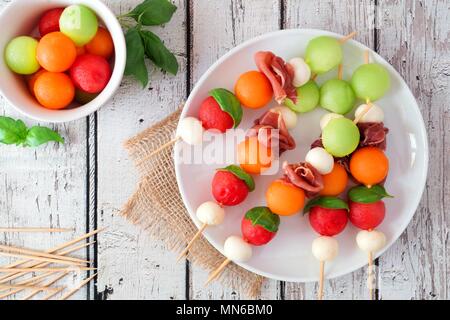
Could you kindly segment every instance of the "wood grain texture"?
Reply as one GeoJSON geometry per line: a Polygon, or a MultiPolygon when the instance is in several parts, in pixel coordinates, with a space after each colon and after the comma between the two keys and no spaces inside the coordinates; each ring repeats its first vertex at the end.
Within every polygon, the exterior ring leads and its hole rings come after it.
{"type": "MultiPolygon", "coordinates": [[[[356,40],[374,49],[375,3],[373,0],[317,1],[310,1],[286,0],[284,4],[285,8],[285,21],[284,26],[286,29],[293,28],[310,28],[327,30],[345,35],[357,30],[356,40]]],[[[324,288],[324,299],[338,300],[339,299],[369,299],[366,284],[366,273],[364,269],[360,269],[352,273],[332,280],[325,281],[324,288]]],[[[315,299],[318,285],[314,283],[301,284],[295,283],[287,283],[285,290],[285,299],[315,299]]],[[[319,263],[317,269],[319,273],[319,263]]]]}
{"type": "MultiPolygon", "coordinates": [[[[98,247],[98,265],[100,269],[98,283],[98,299],[185,299],[185,264],[175,264],[175,254],[167,250],[163,243],[150,239],[145,232],[131,225],[117,214],[120,209],[134,191],[138,180],[137,172],[122,145],[124,141],[156,122],[175,110],[186,95],[185,1],[174,1],[178,8],[173,18],[166,26],[150,28],[164,40],[167,46],[175,52],[180,66],[180,73],[175,77],[165,74],[149,64],[151,83],[144,89],[137,81],[126,76],[119,90],[113,99],[98,112],[94,139],[96,143],[97,183],[97,225],[109,227],[100,239],[98,247]]],[[[141,1],[120,1],[110,0],[105,2],[116,14],[127,13],[141,1]]]]}
{"type": "Polygon", "coordinates": [[[446,1],[391,1],[379,1],[377,13],[378,50],[401,74],[411,89],[418,102],[427,128],[430,152],[428,179],[422,201],[412,221],[404,234],[380,259],[379,267],[381,274],[379,286],[382,299],[449,299],[449,259],[448,248],[450,221],[448,214],[450,209],[449,194],[450,163],[448,158],[450,147],[450,97],[449,93],[450,75],[450,34],[448,26],[450,18],[450,3],[446,1]]]}

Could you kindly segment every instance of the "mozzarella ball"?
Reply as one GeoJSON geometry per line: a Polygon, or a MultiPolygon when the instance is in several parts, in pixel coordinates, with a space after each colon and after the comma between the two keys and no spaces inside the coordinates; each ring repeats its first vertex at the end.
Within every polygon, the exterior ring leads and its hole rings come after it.
{"type": "Polygon", "coordinates": [[[241,262],[245,262],[249,260],[252,256],[252,246],[243,240],[242,237],[236,236],[231,236],[226,239],[224,246],[224,253],[227,258],[233,261],[241,262]]]}
{"type": "Polygon", "coordinates": [[[225,210],[220,206],[216,203],[212,201],[207,201],[199,206],[197,209],[196,214],[197,218],[203,223],[209,225],[218,225],[222,223],[224,219],[225,215],[225,210]]]}
{"type": "Polygon", "coordinates": [[[198,145],[202,143],[203,137],[203,127],[200,121],[193,117],[188,117],[181,119],[178,125],[177,135],[182,138],[182,140],[191,145],[198,145]]]}
{"type": "Polygon", "coordinates": [[[337,256],[338,252],[338,244],[337,240],[331,237],[327,236],[322,236],[315,239],[312,244],[312,252],[315,258],[320,261],[331,261],[337,256]]]}
{"type": "Polygon", "coordinates": [[[305,157],[305,161],[310,164],[315,168],[316,168],[318,172],[324,175],[330,173],[333,169],[334,163],[334,159],[332,155],[327,152],[324,148],[319,147],[315,147],[309,151],[308,152],[305,157]]]}
{"type": "MultiPolygon", "coordinates": [[[[383,109],[378,106],[374,104],[373,103],[369,110],[365,113],[359,121],[359,122],[363,123],[368,122],[373,122],[377,123],[385,121],[384,120],[384,113],[383,109]]],[[[359,118],[360,115],[368,108],[367,104],[361,104],[355,111],[355,118],[359,118]]]]}
{"type": "Polygon", "coordinates": [[[323,115],[320,120],[320,125],[322,132],[323,130],[329,122],[330,120],[338,118],[342,118],[343,116],[343,115],[335,113],[328,113],[324,115],[323,115]]]}
{"type": "Polygon", "coordinates": [[[292,83],[295,87],[300,87],[307,83],[310,80],[311,76],[311,72],[310,68],[306,62],[302,58],[298,57],[290,60],[289,63],[292,66],[294,70],[294,77],[292,83]]]}
{"type": "Polygon", "coordinates": [[[370,231],[362,230],[357,233],[356,240],[357,244],[360,249],[368,253],[373,252],[377,252],[385,246],[386,241],[386,237],[382,232],[375,230],[370,231]]]}
{"type": "Polygon", "coordinates": [[[292,129],[296,127],[297,123],[297,114],[289,108],[284,106],[278,106],[271,109],[272,111],[279,112],[281,115],[284,121],[287,128],[288,129],[292,129]]]}

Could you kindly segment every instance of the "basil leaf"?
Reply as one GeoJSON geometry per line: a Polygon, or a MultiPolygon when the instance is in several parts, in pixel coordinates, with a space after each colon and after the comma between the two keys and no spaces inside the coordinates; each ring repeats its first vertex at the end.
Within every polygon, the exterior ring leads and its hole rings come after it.
{"type": "Polygon", "coordinates": [[[144,46],[140,36],[139,32],[136,28],[132,28],[127,31],[125,36],[127,52],[127,58],[125,70],[124,75],[132,75],[140,81],[144,88],[148,83],[148,74],[144,59],[144,46]]]}
{"type": "Polygon", "coordinates": [[[24,145],[32,147],[36,147],[50,141],[54,141],[60,143],[64,143],[64,139],[60,135],[60,134],[56,132],[49,128],[40,126],[34,126],[28,130],[28,133],[25,140],[24,145]]]}
{"type": "Polygon", "coordinates": [[[251,192],[255,189],[255,183],[251,175],[250,175],[244,171],[241,167],[234,165],[230,165],[226,167],[217,170],[232,172],[231,173],[233,174],[240,179],[244,181],[249,189],[250,193],[251,192]]]}
{"type": "Polygon", "coordinates": [[[15,120],[9,117],[0,116],[0,142],[4,144],[21,144],[25,140],[27,133],[27,128],[25,124],[24,124],[22,120],[15,120]]]}
{"type": "Polygon", "coordinates": [[[251,220],[253,225],[260,225],[265,229],[271,232],[277,232],[280,223],[280,219],[278,215],[272,213],[269,208],[265,207],[256,207],[251,209],[245,214],[245,218],[251,220]]]}
{"type": "Polygon", "coordinates": [[[393,198],[390,194],[388,194],[384,187],[380,185],[375,185],[370,188],[365,186],[361,185],[351,188],[348,193],[348,196],[351,201],[361,203],[373,203],[378,201],[386,197],[393,198]]]}
{"type": "Polygon", "coordinates": [[[169,21],[172,17],[177,8],[177,7],[170,2],[166,0],[147,0],[135,7],[136,8],[127,15],[133,18],[139,23],[146,26],[160,25],[169,21]]]}
{"type": "Polygon", "coordinates": [[[343,200],[339,198],[335,197],[323,196],[325,197],[318,197],[313,199],[308,202],[304,208],[303,212],[304,214],[310,211],[311,208],[317,206],[325,208],[334,209],[344,209],[349,210],[348,204],[343,200]]]}
{"type": "Polygon", "coordinates": [[[221,109],[229,114],[232,118],[234,122],[234,129],[241,123],[243,113],[242,108],[239,101],[232,92],[226,89],[221,88],[217,88],[210,91],[209,93],[216,101],[219,105],[221,109]]]}
{"type": "Polygon", "coordinates": [[[159,37],[153,33],[149,31],[138,31],[144,45],[145,54],[149,59],[153,61],[155,65],[168,72],[174,75],[176,75],[178,71],[178,63],[174,54],[169,51],[159,37]]]}

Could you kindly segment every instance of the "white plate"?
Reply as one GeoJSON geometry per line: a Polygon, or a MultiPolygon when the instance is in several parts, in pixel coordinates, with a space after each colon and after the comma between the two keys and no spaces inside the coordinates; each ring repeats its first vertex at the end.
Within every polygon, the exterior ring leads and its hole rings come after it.
{"type": "MultiPolygon", "coordinates": [[[[385,66],[390,73],[392,85],[388,94],[376,103],[385,110],[385,124],[390,130],[387,140],[387,152],[390,162],[390,170],[386,185],[387,190],[396,197],[386,200],[387,213],[385,219],[378,229],[386,233],[387,241],[386,250],[403,232],[414,214],[420,200],[426,180],[428,161],[428,150],[425,126],[415,99],[402,78],[384,59],[372,51],[371,59],[385,66]]],[[[298,56],[303,56],[308,42],[311,38],[322,35],[342,37],[342,35],[319,30],[305,29],[275,31],[253,39],[238,46],[219,59],[200,79],[188,99],[181,116],[197,116],[199,105],[207,96],[208,91],[217,87],[223,87],[232,90],[239,75],[247,70],[256,70],[253,58],[255,52],[262,50],[273,52],[286,60],[298,56]]],[[[311,242],[318,236],[311,228],[307,217],[299,214],[289,217],[281,217],[281,224],[277,235],[267,246],[254,247],[252,259],[246,263],[238,263],[244,268],[261,275],[278,280],[301,282],[318,281],[319,264],[311,254],[311,242]]],[[[189,212],[196,225],[201,226],[195,215],[195,210],[202,202],[213,199],[211,192],[211,182],[214,172],[221,165],[194,165],[184,164],[175,156],[175,165],[177,180],[182,197],[189,212]]],[[[255,206],[265,205],[265,191],[270,182],[281,175],[281,171],[275,176],[255,176],[256,188],[241,205],[234,207],[226,207],[226,220],[221,226],[207,228],[204,235],[215,248],[223,253],[223,241],[230,235],[241,235],[240,226],[241,220],[246,211],[255,206]]],[[[358,230],[349,223],[347,227],[337,238],[340,248],[339,256],[332,262],[326,264],[326,277],[331,278],[347,274],[367,264],[367,256],[356,247],[355,237],[358,230]]],[[[295,150],[285,152],[280,159],[295,162],[303,161],[311,143],[320,135],[319,118],[326,112],[320,107],[309,113],[300,115],[297,127],[291,133],[298,144],[295,150]]],[[[344,46],[344,79],[349,79],[354,69],[363,63],[363,51],[369,48],[351,39],[344,46]]],[[[270,106],[257,110],[244,109],[244,116],[239,128],[250,128],[254,119],[275,104],[274,101],[270,106]]],[[[335,70],[317,79],[320,84],[327,78],[336,77],[337,71],[335,70]]],[[[180,141],[175,148],[175,155],[180,151],[184,143],[180,141]]]]}

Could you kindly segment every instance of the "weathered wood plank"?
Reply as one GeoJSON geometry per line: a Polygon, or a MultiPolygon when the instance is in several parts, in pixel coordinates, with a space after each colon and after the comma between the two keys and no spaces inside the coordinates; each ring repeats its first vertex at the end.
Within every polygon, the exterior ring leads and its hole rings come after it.
{"type": "MultiPolygon", "coordinates": [[[[101,270],[98,287],[100,299],[185,299],[185,265],[175,263],[175,255],[166,249],[164,243],[152,240],[144,232],[133,226],[117,214],[130,195],[134,192],[139,177],[122,145],[124,141],[161,119],[176,109],[179,103],[186,95],[186,84],[185,3],[180,0],[174,2],[178,9],[171,21],[165,27],[151,28],[165,41],[166,45],[176,53],[180,66],[179,74],[175,77],[166,75],[151,66],[151,84],[144,90],[138,82],[130,78],[125,78],[117,94],[112,101],[103,107],[98,113],[97,134],[97,151],[98,225],[109,227],[99,241],[98,263],[101,270]]],[[[109,0],[105,3],[117,14],[128,12],[142,0],[122,1],[109,0]]]]}
{"type": "MultiPolygon", "coordinates": [[[[374,20],[375,4],[373,0],[367,0],[361,1],[357,0],[335,1],[328,0],[310,1],[286,0],[284,5],[285,9],[285,21],[283,25],[286,28],[310,28],[326,30],[343,34],[347,34],[353,31],[357,31],[358,33],[355,39],[370,47],[374,46],[374,20]]],[[[368,297],[365,281],[365,271],[361,269],[351,274],[328,281],[326,281],[324,289],[324,299],[367,299],[368,297]]],[[[315,299],[316,295],[317,285],[313,283],[300,284],[294,283],[286,283],[285,292],[284,294],[286,299],[315,299]]]]}
{"type": "MultiPolygon", "coordinates": [[[[65,145],[57,145],[53,143],[34,149],[0,145],[0,180],[2,186],[0,196],[0,225],[14,227],[34,226],[49,227],[64,227],[75,228],[74,233],[36,234],[1,234],[1,243],[39,249],[48,249],[84,233],[86,229],[86,196],[85,192],[86,178],[86,118],[70,123],[55,125],[40,123],[58,130],[66,140],[65,145]]],[[[38,123],[26,118],[14,111],[10,105],[0,95],[0,114],[23,119],[30,126],[38,123]]],[[[85,287],[71,298],[76,299],[85,299],[87,290],[85,287]]],[[[81,250],[74,255],[86,258],[86,250],[81,250]]],[[[0,12],[10,1],[0,0],[0,12]]],[[[2,258],[0,263],[4,264],[9,261],[2,258]]],[[[20,298],[22,294],[10,298],[20,298]]]]}
{"type": "Polygon", "coordinates": [[[430,157],[427,186],[420,205],[406,232],[402,236],[380,259],[379,269],[381,273],[380,284],[381,299],[449,299],[449,270],[448,239],[450,224],[448,213],[450,206],[448,199],[449,193],[450,165],[448,154],[450,147],[450,95],[448,90],[450,82],[449,72],[450,68],[450,35],[448,25],[450,18],[450,5],[448,1],[435,0],[429,1],[379,1],[377,13],[378,44],[379,52],[400,72],[416,97],[424,118],[429,137],[430,157]]]}
{"type": "MultiPolygon", "coordinates": [[[[280,3],[276,0],[267,1],[219,0],[211,1],[192,1],[192,50],[191,55],[192,81],[193,85],[207,69],[212,64],[221,56],[234,47],[246,40],[261,34],[279,29],[280,17],[280,3]]],[[[190,279],[191,287],[191,298],[196,299],[242,299],[247,297],[223,287],[215,282],[205,289],[204,284],[207,278],[207,273],[202,269],[192,267],[190,279]]],[[[278,291],[280,284],[275,281],[268,280],[260,298],[265,299],[276,299],[279,295],[278,291]]]]}

